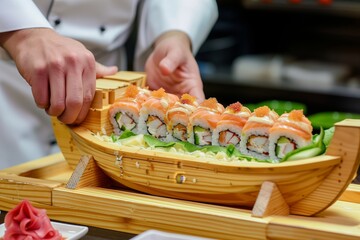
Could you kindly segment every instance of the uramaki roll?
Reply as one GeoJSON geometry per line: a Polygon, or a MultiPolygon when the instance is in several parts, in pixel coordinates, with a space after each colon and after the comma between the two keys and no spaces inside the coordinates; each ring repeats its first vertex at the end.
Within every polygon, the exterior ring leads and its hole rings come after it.
{"type": "Polygon", "coordinates": [[[160,89],[151,92],[151,96],[143,103],[140,110],[139,125],[139,133],[144,134],[148,134],[157,138],[161,140],[166,140],[168,135],[167,128],[165,122],[165,118],[167,110],[175,104],[179,99],[176,95],[172,94],[166,93],[164,89],[160,87],[160,89]]]}
{"type": "Polygon", "coordinates": [[[109,115],[110,121],[113,127],[113,131],[116,135],[120,135],[123,131],[127,130],[131,130],[133,132],[137,134],[138,132],[138,122],[140,113],[141,105],[150,95],[150,91],[147,89],[142,89],[134,85],[129,85],[125,91],[124,95],[120,98],[115,101],[109,108],[109,115]]]}
{"type": "Polygon", "coordinates": [[[309,145],[312,141],[312,133],[313,129],[310,121],[304,115],[302,110],[293,110],[289,113],[285,113],[280,116],[270,130],[269,146],[269,150],[270,158],[274,160],[279,160],[283,158],[287,153],[296,149],[309,145]]]}
{"type": "Polygon", "coordinates": [[[191,114],[195,111],[199,104],[198,103],[195,97],[188,94],[183,94],[178,102],[176,102],[173,106],[169,108],[166,114],[165,122],[167,126],[168,136],[167,141],[187,141],[188,137],[187,128],[189,122],[189,118],[191,114]]]}
{"type": "Polygon", "coordinates": [[[240,145],[240,151],[244,154],[249,155],[255,157],[259,159],[269,159],[269,140],[270,128],[272,127],[279,116],[277,113],[266,106],[262,106],[254,110],[242,130],[242,135],[240,145]]]}
{"type": "Polygon", "coordinates": [[[189,118],[188,131],[188,141],[194,144],[203,146],[212,144],[212,137],[213,131],[216,127],[217,123],[220,119],[221,115],[225,108],[214,98],[210,98],[201,103],[200,105],[189,118]]]}
{"type": "Polygon", "coordinates": [[[232,143],[236,148],[240,149],[240,143],[242,130],[244,126],[251,114],[251,111],[240,103],[236,102],[227,106],[225,110],[222,114],[213,133],[212,140],[212,145],[227,146],[232,143]]]}

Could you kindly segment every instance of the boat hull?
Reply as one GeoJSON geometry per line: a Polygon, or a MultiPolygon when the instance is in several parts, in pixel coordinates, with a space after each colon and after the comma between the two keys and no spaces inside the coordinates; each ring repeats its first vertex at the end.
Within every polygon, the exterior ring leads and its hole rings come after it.
{"type": "Polygon", "coordinates": [[[291,205],[305,198],[318,187],[329,174],[341,161],[340,157],[328,156],[321,156],[309,159],[278,164],[249,162],[243,161],[222,162],[215,159],[200,159],[195,157],[183,155],[179,156],[174,153],[163,152],[134,147],[119,146],[99,140],[93,133],[85,128],[77,127],[70,130],[75,143],[82,153],[93,157],[99,167],[111,178],[116,182],[133,189],[150,194],[202,202],[249,207],[254,205],[263,182],[268,181],[275,183],[284,197],[287,204],[291,205]]]}

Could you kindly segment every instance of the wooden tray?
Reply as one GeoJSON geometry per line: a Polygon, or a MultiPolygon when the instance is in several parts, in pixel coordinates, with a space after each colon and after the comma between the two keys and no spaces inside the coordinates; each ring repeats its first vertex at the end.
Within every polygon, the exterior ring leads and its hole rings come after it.
{"type": "Polygon", "coordinates": [[[360,162],[360,121],[349,119],[336,124],[334,137],[325,155],[303,160],[286,162],[280,164],[258,163],[243,161],[223,162],[213,159],[201,159],[190,156],[181,156],[163,152],[157,152],[134,147],[120,147],[100,140],[93,134],[100,132],[110,134],[112,130],[108,115],[109,106],[120,96],[128,84],[143,85],[146,80],[137,73],[119,72],[116,76],[112,76],[105,80],[107,84],[98,88],[97,95],[102,97],[101,101],[95,101],[84,123],[79,126],[67,126],[53,118],[53,124],[58,143],[67,161],[72,168],[78,168],[79,175],[73,179],[72,188],[87,181],[78,182],[84,171],[88,175],[95,175],[85,167],[91,159],[101,170],[99,174],[106,175],[116,182],[132,189],[153,195],[232,206],[239,206],[253,209],[253,215],[262,217],[272,214],[293,214],[309,216],[319,213],[335,202],[352,181],[360,162]],[[85,157],[89,158],[79,163],[80,159],[85,157]]]}
{"type": "MultiPolygon", "coordinates": [[[[153,196],[141,193],[137,193],[128,189],[119,189],[112,186],[106,179],[94,179],[90,181],[90,176],[85,182],[93,184],[75,189],[65,188],[73,175],[73,171],[61,153],[50,156],[11,168],[0,171],[0,209],[6,211],[16,206],[22,199],[26,198],[30,200],[34,206],[46,209],[50,218],[54,220],[80,224],[136,234],[149,229],[154,229],[220,239],[285,239],[292,240],[315,239],[323,240],[334,239],[360,239],[360,185],[350,185],[337,202],[321,213],[312,217],[304,217],[295,215],[283,216],[274,215],[264,218],[253,217],[251,210],[246,210],[233,207],[228,207],[153,196]]],[[[94,165],[88,164],[96,173],[99,169],[94,165]]]]}

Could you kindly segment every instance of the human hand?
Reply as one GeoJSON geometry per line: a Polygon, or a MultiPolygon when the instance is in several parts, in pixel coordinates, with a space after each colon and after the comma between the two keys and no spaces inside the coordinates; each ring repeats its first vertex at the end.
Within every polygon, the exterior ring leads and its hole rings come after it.
{"type": "Polygon", "coordinates": [[[198,66],[196,61],[191,51],[191,45],[190,40],[185,33],[178,31],[170,31],[160,36],[155,42],[153,51],[150,55],[146,62],[145,69],[147,76],[147,84],[150,89],[157,89],[163,87],[168,92],[180,96],[185,93],[188,93],[196,97],[201,103],[205,98],[203,90],[203,86],[198,66]]]}
{"type": "Polygon", "coordinates": [[[14,31],[0,34],[0,43],[9,53],[15,62],[20,73],[32,88],[32,92],[35,102],[39,108],[45,109],[49,115],[58,117],[59,120],[67,124],[78,124],[84,120],[88,112],[95,93],[96,83],[96,77],[113,74],[117,71],[117,67],[106,67],[95,62],[94,55],[79,42],[75,40],[61,36],[51,29],[41,28],[34,28],[14,31]]]}

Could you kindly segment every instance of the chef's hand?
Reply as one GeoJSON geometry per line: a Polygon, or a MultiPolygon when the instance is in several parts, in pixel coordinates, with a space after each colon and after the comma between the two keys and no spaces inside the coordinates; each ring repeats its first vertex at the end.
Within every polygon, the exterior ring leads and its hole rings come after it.
{"type": "Polygon", "coordinates": [[[72,39],[61,36],[51,29],[41,28],[34,28],[2,33],[0,35],[0,43],[8,52],[15,62],[20,73],[32,88],[32,92],[35,102],[39,108],[45,109],[49,115],[58,117],[59,120],[67,124],[77,124],[83,121],[86,116],[94,96],[96,85],[96,77],[113,74],[117,71],[117,67],[106,67],[95,62],[93,54],[89,51],[79,42],[72,39]]]}
{"type": "Polygon", "coordinates": [[[163,87],[168,92],[180,96],[185,93],[188,93],[196,97],[201,103],[205,98],[203,90],[203,86],[197,63],[191,51],[191,41],[185,33],[178,31],[170,31],[160,36],[155,42],[153,51],[150,55],[146,62],[145,69],[147,76],[147,84],[150,89],[157,89],[163,87]]]}

